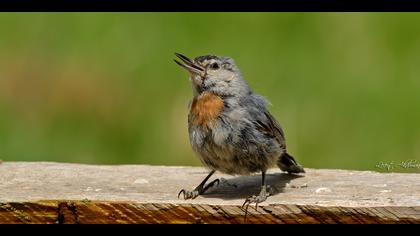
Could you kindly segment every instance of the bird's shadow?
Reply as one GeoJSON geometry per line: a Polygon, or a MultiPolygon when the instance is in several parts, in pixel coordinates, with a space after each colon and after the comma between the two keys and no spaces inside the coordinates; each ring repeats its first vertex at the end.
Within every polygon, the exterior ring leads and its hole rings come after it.
{"type": "MultiPolygon", "coordinates": [[[[226,179],[222,178],[217,186],[212,187],[201,197],[208,198],[220,198],[225,200],[242,199],[246,198],[253,195],[258,195],[261,190],[261,175],[256,175],[252,176],[242,176],[226,179]]],[[[283,192],[286,185],[288,183],[293,179],[303,177],[302,175],[289,174],[281,173],[277,173],[273,174],[266,174],[266,184],[271,187],[271,194],[274,195],[283,192]]]]}

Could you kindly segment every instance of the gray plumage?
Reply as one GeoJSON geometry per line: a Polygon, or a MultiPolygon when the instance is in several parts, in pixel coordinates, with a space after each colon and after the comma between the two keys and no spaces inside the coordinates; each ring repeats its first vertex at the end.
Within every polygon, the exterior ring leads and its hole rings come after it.
{"type": "MultiPolygon", "coordinates": [[[[263,183],[266,169],[276,165],[281,169],[290,173],[304,172],[303,168],[297,163],[293,157],[287,154],[285,137],[282,127],[270,113],[267,108],[268,101],[262,96],[254,93],[231,58],[211,55],[196,57],[193,61],[180,54],[176,54],[184,63],[176,62],[190,72],[190,77],[193,93],[193,99],[190,103],[190,112],[188,118],[189,139],[193,149],[198,155],[202,163],[212,171],[209,176],[216,171],[234,175],[246,175],[257,172],[263,172],[263,183]]],[[[195,193],[190,197],[186,198],[195,198],[195,193]]],[[[183,190],[185,198],[185,192],[190,192],[183,190]]],[[[200,185],[196,189],[200,190],[200,185]]],[[[198,191],[197,195],[202,193],[198,191]]]]}
{"type": "Polygon", "coordinates": [[[189,136],[192,147],[204,165],[214,170],[229,174],[245,175],[265,170],[279,163],[279,167],[285,171],[292,172],[301,172],[302,170],[290,156],[286,154],[286,145],[284,133],[281,127],[271,115],[267,109],[267,101],[264,97],[253,92],[241,74],[232,58],[212,56],[203,56],[193,59],[205,67],[214,63],[218,63],[220,68],[206,75],[206,79],[192,77],[194,94],[197,99],[203,92],[210,92],[222,97],[224,102],[224,108],[220,115],[215,121],[211,129],[193,125],[189,121],[189,136]],[[292,159],[289,161],[280,159],[282,158],[292,159]]]}

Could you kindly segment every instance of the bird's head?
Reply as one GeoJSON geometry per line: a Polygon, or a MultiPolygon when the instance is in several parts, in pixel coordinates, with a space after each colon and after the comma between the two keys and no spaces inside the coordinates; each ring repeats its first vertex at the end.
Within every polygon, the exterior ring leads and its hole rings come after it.
{"type": "Polygon", "coordinates": [[[204,92],[211,92],[220,96],[237,96],[239,97],[250,93],[250,89],[240,72],[234,61],[228,57],[222,57],[211,55],[199,56],[192,60],[182,54],[176,53],[175,54],[182,62],[175,60],[175,62],[189,72],[194,94],[198,95],[204,92]]]}

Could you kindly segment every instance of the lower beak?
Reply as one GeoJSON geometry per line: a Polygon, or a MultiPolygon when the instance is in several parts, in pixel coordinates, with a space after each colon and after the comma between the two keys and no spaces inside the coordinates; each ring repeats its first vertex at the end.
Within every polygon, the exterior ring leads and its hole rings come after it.
{"type": "Polygon", "coordinates": [[[178,65],[182,67],[188,71],[193,74],[203,75],[205,70],[202,66],[197,63],[196,63],[187,57],[181,54],[177,53],[174,54],[184,63],[182,63],[176,60],[174,60],[178,65]]]}

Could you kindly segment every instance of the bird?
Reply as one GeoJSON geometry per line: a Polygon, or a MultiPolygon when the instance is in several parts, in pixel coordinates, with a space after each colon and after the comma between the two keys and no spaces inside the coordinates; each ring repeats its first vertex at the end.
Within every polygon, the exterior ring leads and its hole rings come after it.
{"type": "Polygon", "coordinates": [[[218,178],[206,185],[211,176],[217,171],[230,175],[249,175],[261,172],[261,189],[259,194],[250,196],[245,200],[243,206],[253,203],[257,204],[265,201],[272,193],[271,187],[266,184],[266,173],[268,169],[277,166],[282,170],[290,174],[305,173],[304,168],[287,152],[285,135],[282,127],[269,111],[267,107],[269,103],[265,97],[254,92],[244,78],[240,70],[232,58],[223,56],[209,55],[198,56],[192,59],[179,53],[174,54],[179,60],[174,59],[175,62],[189,73],[189,79],[191,83],[193,97],[189,104],[188,125],[189,140],[192,148],[199,158],[202,164],[209,169],[209,173],[199,185],[191,191],[182,188],[177,197],[183,194],[184,199],[193,199],[203,194],[210,188],[220,183],[218,178]]]}

